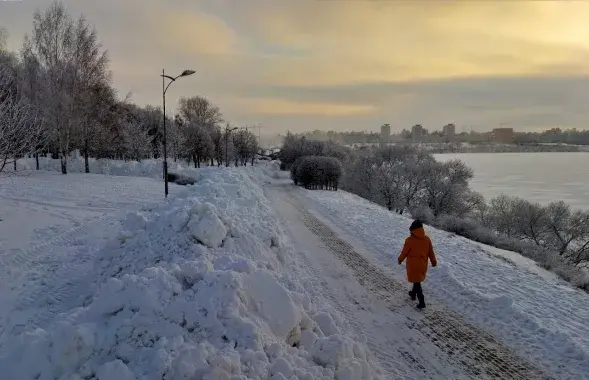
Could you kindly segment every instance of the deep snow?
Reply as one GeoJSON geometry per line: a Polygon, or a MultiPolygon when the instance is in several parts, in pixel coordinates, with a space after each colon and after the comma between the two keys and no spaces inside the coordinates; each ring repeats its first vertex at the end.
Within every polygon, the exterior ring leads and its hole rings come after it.
{"type": "MultiPolygon", "coordinates": [[[[424,286],[425,292],[437,302],[449,306],[470,321],[484,328],[533,361],[541,364],[558,378],[584,379],[589,377],[589,299],[584,292],[569,285],[553,274],[539,267],[532,261],[512,252],[508,252],[474,242],[447,232],[426,227],[426,231],[432,237],[439,264],[437,268],[431,268],[424,286]]],[[[411,220],[404,216],[396,215],[377,205],[347,192],[314,191],[296,190],[319,213],[341,229],[347,235],[367,248],[371,257],[387,269],[390,275],[404,281],[404,266],[398,266],[396,260],[408,231],[411,220]]]]}
{"type": "Polygon", "coordinates": [[[363,343],[321,297],[303,285],[305,281],[297,275],[300,264],[291,254],[282,229],[261,189],[243,169],[208,168],[199,170],[197,184],[186,188],[164,205],[150,207],[128,214],[115,240],[95,254],[94,270],[87,273],[86,286],[97,291],[83,305],[55,318],[46,327],[28,330],[7,342],[10,349],[0,361],[0,372],[12,379],[203,379],[339,379],[344,380],[380,378],[380,369],[371,359],[363,343]]]}
{"type": "MultiPolygon", "coordinates": [[[[163,164],[162,160],[150,159],[143,160],[139,162],[130,160],[131,161],[89,158],[89,168],[90,174],[99,174],[117,176],[150,177],[151,178],[163,178],[163,164]]],[[[184,161],[175,161],[169,157],[168,162],[168,168],[169,172],[180,172],[192,175],[196,175],[197,171],[184,161]]],[[[61,172],[60,160],[47,157],[39,157],[39,167],[41,171],[61,172]]],[[[74,154],[68,160],[68,173],[85,173],[85,163],[84,158],[74,154]]],[[[25,158],[17,160],[17,173],[26,172],[34,172],[36,168],[36,161],[32,158],[25,158]]],[[[9,165],[4,169],[6,174],[14,173],[13,169],[13,165],[9,165]]]]}
{"type": "MultiPolygon", "coordinates": [[[[436,313],[435,302],[455,310],[468,321],[484,328],[559,379],[585,379],[589,373],[588,297],[525,258],[426,227],[433,239],[440,266],[431,271],[424,287],[434,314],[421,314],[394,299],[383,302],[344,265],[296,218],[297,210],[289,206],[289,195],[271,187],[285,181],[275,162],[251,168],[204,168],[197,171],[180,166],[173,170],[197,177],[196,186],[170,186],[173,196],[167,201],[161,201],[161,166],[155,162],[131,163],[101,161],[90,170],[122,176],[134,175],[153,178],[124,178],[111,176],[30,172],[28,177],[11,177],[12,188],[1,182],[0,210],[9,217],[0,222],[3,281],[14,285],[0,292],[3,321],[0,343],[0,372],[9,379],[101,380],[106,379],[366,379],[477,378],[419,330],[409,327],[436,313]],[[30,238],[24,243],[18,239],[21,229],[4,230],[7,220],[27,222],[26,212],[36,219],[21,230],[30,238]],[[19,327],[17,321],[23,318],[30,322],[19,327]]],[[[404,268],[395,264],[410,221],[347,192],[309,191],[291,187],[309,213],[324,221],[373,264],[396,280],[404,281],[404,268]]]]}
{"type": "MultiPolygon", "coordinates": [[[[163,183],[149,178],[115,177],[91,174],[70,174],[66,176],[53,172],[34,171],[10,176],[0,176],[0,281],[3,285],[0,294],[0,354],[6,350],[5,338],[29,326],[43,326],[57,313],[69,310],[90,292],[87,282],[94,269],[94,256],[108,240],[114,238],[120,228],[120,220],[130,211],[163,202],[163,183]]],[[[170,190],[172,195],[181,188],[172,186],[170,190]]]]}

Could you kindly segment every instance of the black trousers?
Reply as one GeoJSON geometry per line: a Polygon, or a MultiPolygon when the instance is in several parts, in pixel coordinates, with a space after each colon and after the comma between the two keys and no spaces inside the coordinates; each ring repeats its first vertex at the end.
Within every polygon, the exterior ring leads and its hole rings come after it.
{"type": "Polygon", "coordinates": [[[413,285],[412,290],[411,290],[413,294],[418,295],[423,294],[422,287],[420,282],[414,282],[413,285]]]}

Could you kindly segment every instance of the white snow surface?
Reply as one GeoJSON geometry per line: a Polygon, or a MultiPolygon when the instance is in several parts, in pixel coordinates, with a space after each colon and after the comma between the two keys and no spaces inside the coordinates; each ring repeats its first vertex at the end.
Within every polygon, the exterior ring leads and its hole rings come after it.
{"type": "MultiPolygon", "coordinates": [[[[501,250],[468,240],[456,235],[426,226],[426,231],[432,239],[438,259],[438,267],[430,269],[424,287],[426,296],[455,310],[470,322],[482,327],[534,362],[539,363],[558,378],[589,379],[589,295],[573,287],[519,254],[501,250]]],[[[392,213],[377,205],[345,191],[308,191],[297,187],[297,193],[309,202],[311,208],[343,231],[351,239],[366,247],[371,258],[387,269],[390,275],[401,280],[405,280],[405,266],[399,266],[396,261],[406,237],[412,219],[392,213]]]]}
{"type": "MultiPolygon", "coordinates": [[[[94,268],[94,258],[108,240],[115,238],[121,227],[121,219],[129,212],[164,202],[163,181],[148,178],[120,177],[75,173],[64,176],[55,172],[33,171],[9,176],[0,175],[0,281],[2,285],[0,293],[0,356],[7,350],[6,338],[29,326],[44,326],[58,313],[66,311],[79,304],[79,300],[92,292],[89,286],[94,268]]],[[[170,194],[174,194],[183,188],[170,185],[170,194]]]]}
{"type": "Polygon", "coordinates": [[[363,342],[319,294],[305,286],[306,280],[298,275],[300,265],[276,216],[262,190],[243,169],[207,168],[198,171],[196,184],[185,188],[166,203],[130,213],[125,219],[115,238],[95,254],[93,270],[85,273],[88,289],[96,289],[96,293],[74,309],[60,315],[43,327],[30,328],[8,341],[9,353],[0,359],[2,378],[25,380],[138,379],[201,379],[205,380],[240,379],[334,379],[345,380],[382,378],[380,367],[373,362],[363,342]]]}
{"type": "MultiPolygon", "coordinates": [[[[89,170],[91,174],[99,174],[117,176],[150,177],[151,178],[163,178],[163,161],[159,159],[147,159],[139,162],[131,160],[126,161],[122,160],[101,159],[89,158],[89,170]]],[[[169,157],[168,162],[168,168],[169,172],[178,173],[182,173],[190,175],[198,175],[197,169],[192,168],[189,164],[183,161],[175,161],[169,157]]],[[[54,159],[47,157],[39,157],[39,169],[43,171],[61,172],[61,164],[59,159],[54,159]]],[[[85,163],[84,158],[74,154],[68,158],[68,173],[85,173],[85,163]]],[[[26,172],[35,171],[36,167],[36,163],[34,158],[24,158],[17,161],[17,172],[26,172]]],[[[13,165],[12,164],[3,169],[8,173],[13,173],[13,165]]]]}

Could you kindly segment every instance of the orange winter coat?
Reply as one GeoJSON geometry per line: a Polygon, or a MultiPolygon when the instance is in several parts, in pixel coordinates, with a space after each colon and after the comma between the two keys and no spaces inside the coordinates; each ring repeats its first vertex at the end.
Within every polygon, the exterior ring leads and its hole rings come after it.
{"type": "Polygon", "coordinates": [[[419,228],[412,231],[410,236],[406,239],[402,252],[397,260],[400,266],[404,260],[407,259],[406,270],[407,268],[407,280],[410,282],[421,282],[425,280],[428,267],[428,258],[434,268],[437,264],[437,261],[430,238],[426,235],[423,228],[419,228]]]}

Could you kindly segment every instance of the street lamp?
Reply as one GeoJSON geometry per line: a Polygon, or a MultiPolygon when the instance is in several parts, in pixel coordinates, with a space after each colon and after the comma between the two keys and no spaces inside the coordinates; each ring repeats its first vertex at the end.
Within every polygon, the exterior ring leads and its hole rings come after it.
{"type": "Polygon", "coordinates": [[[168,176],[167,153],[167,149],[166,116],[166,112],[165,95],[169,87],[176,79],[194,74],[196,72],[193,70],[185,70],[179,75],[175,77],[170,76],[165,74],[165,70],[162,69],[162,78],[163,100],[163,134],[164,132],[163,140],[164,160],[163,169],[163,173],[165,185],[165,197],[169,196],[168,195],[168,176]],[[171,79],[166,87],[165,79],[171,79]]]}
{"type": "Polygon", "coordinates": [[[225,128],[225,150],[226,156],[225,154],[226,163],[226,167],[230,166],[229,165],[228,148],[228,134],[233,131],[239,129],[239,127],[230,128],[229,129],[227,125],[225,128]]]}

